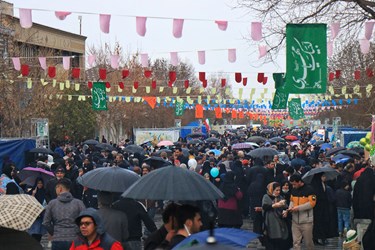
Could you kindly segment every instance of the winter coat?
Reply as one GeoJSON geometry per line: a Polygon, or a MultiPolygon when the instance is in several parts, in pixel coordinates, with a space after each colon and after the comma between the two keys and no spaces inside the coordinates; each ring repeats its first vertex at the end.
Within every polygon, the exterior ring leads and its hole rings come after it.
{"type": "Polygon", "coordinates": [[[308,223],[312,223],[313,221],[313,209],[316,203],[316,196],[314,193],[314,191],[310,185],[304,184],[303,186],[297,189],[292,189],[289,208],[298,207],[298,211],[292,213],[292,219],[295,223],[299,224],[308,223]]]}
{"type": "Polygon", "coordinates": [[[353,198],[353,203],[354,219],[373,219],[374,213],[374,204],[373,200],[375,192],[375,179],[373,169],[367,168],[361,175],[358,179],[354,187],[353,198]]]}
{"type": "Polygon", "coordinates": [[[99,215],[103,221],[103,225],[107,233],[112,236],[115,240],[119,241],[124,247],[126,241],[129,236],[128,227],[128,221],[127,217],[125,213],[111,208],[105,207],[98,209],[98,212],[99,215]]]}
{"type": "Polygon", "coordinates": [[[282,239],[286,240],[289,236],[288,227],[286,220],[287,219],[282,218],[282,210],[287,208],[286,206],[283,208],[272,208],[272,204],[279,201],[281,199],[279,198],[271,197],[270,195],[266,194],[263,196],[262,205],[263,211],[264,221],[266,232],[267,237],[271,239],[282,239]]]}

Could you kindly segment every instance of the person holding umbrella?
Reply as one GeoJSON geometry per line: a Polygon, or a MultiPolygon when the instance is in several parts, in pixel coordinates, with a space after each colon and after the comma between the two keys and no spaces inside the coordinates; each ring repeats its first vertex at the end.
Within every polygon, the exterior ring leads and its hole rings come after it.
{"type": "MultiPolygon", "coordinates": [[[[44,211],[36,219],[31,227],[28,232],[31,236],[39,242],[40,242],[43,235],[47,232],[45,228],[42,225],[44,215],[44,211]]],[[[30,191],[29,194],[36,198],[38,202],[42,205],[45,203],[45,192],[43,178],[39,177],[35,179],[35,184],[33,187],[30,191]]]]}

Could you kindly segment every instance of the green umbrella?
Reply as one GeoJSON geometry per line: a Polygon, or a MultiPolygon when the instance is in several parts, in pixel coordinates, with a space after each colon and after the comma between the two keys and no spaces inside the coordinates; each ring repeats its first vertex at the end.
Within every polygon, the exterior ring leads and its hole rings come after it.
{"type": "Polygon", "coordinates": [[[349,149],[354,148],[360,148],[358,147],[363,148],[365,147],[361,145],[359,141],[352,141],[348,143],[346,147],[349,149]]]}

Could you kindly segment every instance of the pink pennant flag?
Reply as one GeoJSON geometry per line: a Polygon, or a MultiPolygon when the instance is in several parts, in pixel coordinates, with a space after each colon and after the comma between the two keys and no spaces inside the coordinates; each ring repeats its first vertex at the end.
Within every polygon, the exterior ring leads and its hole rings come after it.
{"type": "Polygon", "coordinates": [[[236,49],[228,49],[228,60],[230,63],[234,63],[236,60],[236,49]]]}
{"type": "Polygon", "coordinates": [[[182,36],[182,31],[183,27],[184,19],[173,19],[173,36],[176,38],[181,38],[182,36]]]}
{"type": "Polygon", "coordinates": [[[336,22],[338,23],[332,23],[330,27],[331,35],[331,40],[333,41],[337,36],[340,30],[340,23],[336,22]]]}
{"type": "Polygon", "coordinates": [[[20,23],[21,27],[27,29],[32,27],[32,10],[30,9],[24,9],[20,8],[19,11],[20,23]]]}
{"type": "Polygon", "coordinates": [[[260,45],[258,46],[259,52],[259,57],[258,57],[259,59],[265,56],[266,56],[267,52],[267,46],[265,45],[260,45]]]}
{"type": "Polygon", "coordinates": [[[46,61],[46,57],[39,57],[38,60],[39,58],[39,62],[42,69],[45,70],[47,69],[46,61]]]}
{"type": "Polygon", "coordinates": [[[204,65],[205,63],[205,51],[198,51],[198,60],[199,64],[204,65]]]}
{"type": "Polygon", "coordinates": [[[65,20],[67,16],[71,14],[71,12],[55,11],[55,16],[60,20],[65,20]]]}
{"type": "Polygon", "coordinates": [[[147,17],[141,17],[137,16],[136,19],[136,31],[138,35],[144,37],[146,33],[146,25],[147,17]]]}
{"type": "Polygon", "coordinates": [[[69,70],[70,68],[70,56],[64,56],[63,59],[63,66],[64,70],[69,70]]]}
{"type": "Polygon", "coordinates": [[[173,66],[177,66],[179,62],[178,57],[178,53],[176,52],[170,52],[170,59],[171,57],[170,61],[173,66]]]}
{"type": "Polygon", "coordinates": [[[94,55],[89,55],[88,58],[88,63],[90,67],[92,67],[94,62],[95,62],[96,58],[96,56],[94,55]]]}
{"type": "Polygon", "coordinates": [[[12,61],[14,66],[14,70],[15,69],[18,71],[20,71],[21,67],[20,58],[18,57],[12,57],[12,61]]]}
{"type": "Polygon", "coordinates": [[[110,23],[111,15],[107,14],[100,14],[100,28],[102,32],[108,34],[110,29],[110,23]]]}
{"type": "Polygon", "coordinates": [[[119,55],[111,55],[111,67],[114,69],[118,69],[119,67],[119,55]]]}
{"type": "Polygon", "coordinates": [[[144,53],[140,54],[142,67],[147,68],[149,66],[148,61],[148,55],[147,53],[144,53]]]}
{"type": "Polygon", "coordinates": [[[218,26],[218,27],[220,30],[225,31],[227,29],[228,23],[227,21],[216,20],[215,22],[218,26]]]}
{"type": "Polygon", "coordinates": [[[328,41],[327,44],[327,53],[328,57],[332,57],[333,53],[333,43],[332,41],[328,41]]]}
{"type": "Polygon", "coordinates": [[[368,54],[370,50],[370,41],[366,39],[361,39],[359,40],[361,53],[366,54],[368,54]]]}
{"type": "Polygon", "coordinates": [[[370,40],[373,32],[373,29],[375,22],[371,21],[369,22],[365,22],[365,38],[368,40],[370,40]]]}
{"type": "Polygon", "coordinates": [[[262,38],[262,23],[260,22],[252,22],[251,25],[251,36],[252,40],[256,41],[260,41],[262,38]]]}

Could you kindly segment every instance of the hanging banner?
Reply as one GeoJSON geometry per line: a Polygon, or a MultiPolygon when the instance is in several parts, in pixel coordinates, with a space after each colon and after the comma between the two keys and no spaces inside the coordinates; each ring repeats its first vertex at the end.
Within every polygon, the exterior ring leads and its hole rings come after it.
{"type": "Polygon", "coordinates": [[[299,98],[294,98],[289,101],[288,104],[288,108],[290,117],[294,120],[298,120],[303,118],[305,117],[304,112],[301,105],[301,99],[299,98]]]}
{"type": "Polygon", "coordinates": [[[274,78],[276,92],[275,93],[272,104],[272,109],[286,109],[289,96],[289,94],[285,89],[286,81],[285,74],[283,73],[274,73],[273,76],[273,80],[274,78]]]}
{"type": "Polygon", "coordinates": [[[327,77],[327,29],[326,24],[287,24],[286,33],[287,61],[286,84],[286,90],[290,93],[301,94],[322,93],[326,93],[327,77]]]}
{"type": "Polygon", "coordinates": [[[105,83],[101,82],[95,82],[93,83],[92,94],[92,106],[93,110],[107,110],[106,94],[106,90],[105,83]]]}
{"type": "Polygon", "coordinates": [[[183,100],[179,102],[176,102],[175,109],[175,115],[178,116],[182,116],[184,112],[184,102],[183,100]]]}

